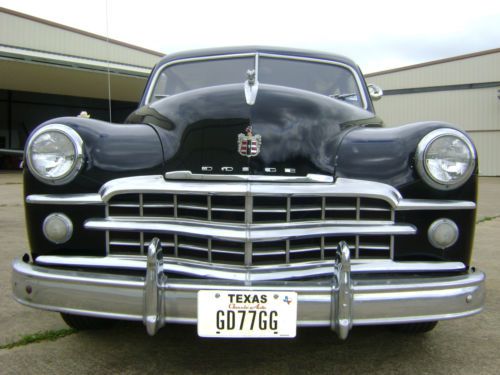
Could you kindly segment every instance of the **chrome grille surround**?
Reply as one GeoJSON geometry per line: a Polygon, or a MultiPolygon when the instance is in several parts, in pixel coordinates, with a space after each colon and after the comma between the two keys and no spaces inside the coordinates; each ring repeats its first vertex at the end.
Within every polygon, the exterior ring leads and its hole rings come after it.
{"type": "Polygon", "coordinates": [[[392,259],[394,252],[394,236],[416,234],[414,226],[394,223],[396,207],[402,198],[397,190],[385,184],[340,178],[331,183],[306,182],[302,183],[238,181],[233,182],[165,180],[161,175],[120,179],[112,181],[103,186],[100,193],[106,208],[106,217],[102,219],[89,219],[84,226],[89,229],[106,231],[107,255],[143,255],[152,238],[157,235],[160,239],[166,256],[215,263],[241,264],[246,266],[332,260],[339,240],[347,240],[354,259],[392,259]]]}
{"type": "MultiPolygon", "coordinates": [[[[118,268],[132,262],[135,269],[144,259],[143,253],[153,233],[161,237],[169,236],[174,240],[162,239],[175,250],[175,242],[182,244],[183,239],[175,230],[182,229],[191,239],[206,240],[206,245],[200,249],[191,249],[204,256],[194,259],[187,259],[166,254],[166,264],[176,264],[183,261],[182,274],[208,275],[219,267],[239,267],[253,274],[258,269],[266,270],[266,278],[272,278],[278,269],[304,265],[308,267],[307,274],[314,274],[313,270],[319,270],[323,265],[329,269],[330,259],[329,241],[351,239],[350,247],[355,262],[363,262],[370,269],[380,270],[393,267],[397,262],[391,261],[395,235],[416,234],[413,226],[394,222],[394,211],[471,210],[477,206],[473,201],[416,199],[403,199],[397,190],[389,185],[374,182],[339,178],[333,183],[320,179],[324,183],[318,183],[318,178],[305,177],[306,183],[297,183],[284,177],[277,178],[276,182],[260,181],[260,176],[248,176],[232,181],[192,181],[200,176],[193,175],[187,180],[171,180],[160,175],[123,178],[110,181],[103,186],[98,193],[82,194],[34,194],[26,197],[26,203],[31,205],[104,206],[105,218],[89,218],[85,223],[85,229],[105,231],[107,255],[101,260],[92,260],[88,257],[58,257],[56,264],[90,264],[109,266],[109,261],[118,268]],[[292,220],[291,208],[294,198],[323,197],[327,199],[359,199],[359,208],[364,200],[372,203],[371,198],[390,209],[390,220],[378,221],[363,220],[362,214],[356,215],[359,220],[315,220],[301,222],[292,220]],[[215,204],[221,197],[225,199],[248,196],[259,197],[285,196],[287,209],[290,197],[290,222],[272,223],[231,223],[217,222],[213,216],[215,204]],[[206,220],[156,218],[151,220],[144,216],[144,197],[148,194],[195,195],[207,198],[207,213],[206,220]],[[232,249],[219,248],[221,239],[209,233],[213,228],[223,231],[228,228],[243,240],[256,239],[249,234],[253,232],[268,233],[281,232],[280,242],[289,239],[289,252],[285,244],[281,249],[266,247],[266,241],[250,243],[230,241],[232,249]],[[138,207],[128,207],[139,211],[139,215],[116,217],[110,216],[110,206],[115,196],[118,200],[129,193],[139,198],[138,207]],[[293,254],[307,249],[301,241],[307,240],[311,228],[321,232],[316,234],[320,250],[315,250],[316,258],[295,263],[293,254]],[[238,245],[254,263],[251,267],[238,259],[237,264],[218,263],[217,256],[219,249],[225,254],[235,249],[238,245]],[[132,250],[115,256],[110,250],[110,236],[116,232],[123,236],[136,236],[135,242],[112,239],[123,250],[132,243],[132,250]],[[367,233],[380,240],[379,244],[370,243],[371,255],[376,249],[383,250],[382,259],[363,259],[364,244],[362,240],[370,239],[367,233]],[[267,264],[261,260],[275,255],[281,257],[279,264],[267,264]],[[200,233],[199,228],[206,228],[205,236],[200,233]],[[290,264],[285,264],[287,251],[289,256],[290,264]],[[323,260],[320,252],[324,243],[323,260]],[[356,242],[359,251],[356,258],[356,242]]],[[[405,270],[413,269],[411,262],[406,262],[402,265],[405,270]]],[[[245,205],[245,213],[250,214],[252,205],[245,205]]],[[[227,275],[236,275],[232,269],[227,275]]],[[[441,263],[432,267],[443,267],[441,263]]],[[[241,257],[241,251],[234,256],[241,257]]],[[[368,269],[362,265],[363,272],[368,269]]]]}

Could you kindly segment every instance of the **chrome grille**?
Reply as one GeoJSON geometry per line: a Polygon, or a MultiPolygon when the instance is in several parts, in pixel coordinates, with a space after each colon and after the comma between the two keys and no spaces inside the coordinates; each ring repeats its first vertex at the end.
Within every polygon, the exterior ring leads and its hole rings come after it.
{"type": "MultiPolygon", "coordinates": [[[[106,217],[112,219],[139,218],[153,222],[168,219],[190,221],[194,223],[218,223],[228,225],[235,225],[312,222],[330,222],[340,224],[361,222],[394,224],[394,210],[389,203],[382,199],[360,196],[316,196],[312,195],[288,196],[193,194],[149,193],[116,194],[106,203],[106,217]]],[[[337,237],[306,235],[302,237],[276,241],[240,242],[195,236],[152,232],[138,232],[107,230],[107,244],[108,254],[143,255],[151,239],[156,236],[161,240],[165,255],[208,262],[253,265],[290,263],[317,260],[333,259],[337,245],[340,240],[345,240],[351,249],[353,258],[367,259],[365,258],[392,259],[393,253],[394,235],[354,235],[337,237]]]]}

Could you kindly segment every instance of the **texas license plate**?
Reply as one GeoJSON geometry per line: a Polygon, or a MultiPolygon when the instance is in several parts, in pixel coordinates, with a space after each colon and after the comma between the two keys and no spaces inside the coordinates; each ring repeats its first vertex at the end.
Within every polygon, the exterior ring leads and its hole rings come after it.
{"type": "Polygon", "coordinates": [[[295,337],[296,333],[297,309],[297,292],[276,292],[218,291],[206,290],[198,292],[198,335],[202,337],[284,337],[295,337]]]}

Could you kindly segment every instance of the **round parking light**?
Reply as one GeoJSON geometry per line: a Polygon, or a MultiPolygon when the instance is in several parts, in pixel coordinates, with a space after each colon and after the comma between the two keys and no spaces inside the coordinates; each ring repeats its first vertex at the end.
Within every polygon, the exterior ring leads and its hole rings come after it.
{"type": "Polygon", "coordinates": [[[449,219],[443,218],[435,221],[431,224],[428,230],[428,238],[430,243],[435,247],[441,249],[445,249],[450,247],[455,244],[458,239],[459,234],[459,230],[456,223],[449,219]]]}
{"type": "Polygon", "coordinates": [[[71,238],[73,231],[73,225],[70,219],[65,215],[61,213],[54,213],[48,216],[47,216],[43,223],[43,232],[46,238],[50,241],[56,244],[61,244],[67,242],[71,238]]]}

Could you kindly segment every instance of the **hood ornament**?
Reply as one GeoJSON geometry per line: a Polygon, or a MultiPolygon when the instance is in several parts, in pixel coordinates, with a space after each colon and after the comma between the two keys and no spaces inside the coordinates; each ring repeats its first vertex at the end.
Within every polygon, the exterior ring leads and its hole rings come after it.
{"type": "Polygon", "coordinates": [[[256,72],[253,68],[252,70],[247,70],[247,79],[245,82],[244,86],[245,94],[245,98],[248,105],[253,105],[255,102],[257,96],[259,83],[256,77],[256,72]]]}
{"type": "Polygon", "coordinates": [[[257,156],[260,152],[262,142],[261,135],[253,135],[253,130],[251,124],[245,129],[246,135],[241,132],[238,136],[238,153],[243,156],[250,157],[248,158],[257,156]]]}

